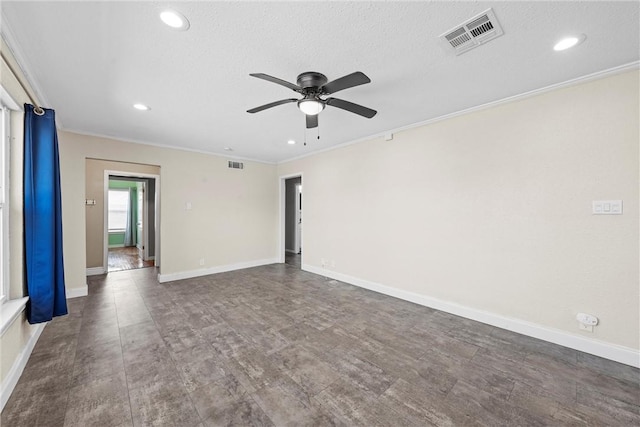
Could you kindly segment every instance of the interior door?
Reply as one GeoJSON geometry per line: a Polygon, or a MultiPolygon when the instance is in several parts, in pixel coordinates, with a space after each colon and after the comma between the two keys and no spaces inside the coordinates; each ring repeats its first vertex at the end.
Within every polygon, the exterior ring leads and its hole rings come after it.
{"type": "Polygon", "coordinates": [[[137,194],[137,211],[136,234],[136,244],[140,258],[146,261],[148,257],[146,254],[146,229],[145,225],[146,211],[146,200],[145,193],[146,189],[145,182],[136,182],[137,194]]]}
{"type": "Polygon", "coordinates": [[[302,223],[302,185],[298,184],[296,187],[296,194],[295,221],[296,225],[295,238],[295,248],[296,253],[300,254],[302,250],[301,245],[302,223]]]}

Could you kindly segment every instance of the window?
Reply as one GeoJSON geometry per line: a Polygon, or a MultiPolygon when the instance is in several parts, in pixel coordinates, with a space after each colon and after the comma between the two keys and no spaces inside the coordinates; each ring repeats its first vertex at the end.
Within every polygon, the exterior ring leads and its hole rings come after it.
{"type": "Polygon", "coordinates": [[[10,283],[9,223],[10,179],[10,127],[11,111],[21,111],[20,107],[0,83],[0,301],[2,316],[0,316],[0,336],[4,333],[19,316],[23,312],[29,297],[25,296],[17,296],[23,292],[22,283],[10,283]],[[13,285],[13,291],[17,297],[10,299],[11,293],[9,288],[13,285]]]}
{"type": "Polygon", "coordinates": [[[125,189],[111,190],[108,191],[108,229],[110,232],[117,231],[123,231],[126,229],[127,219],[127,213],[129,209],[130,198],[129,195],[129,191],[125,189]]]}
{"type": "Polygon", "coordinates": [[[9,244],[8,240],[9,220],[8,216],[9,212],[8,205],[9,196],[8,192],[9,182],[9,110],[0,104],[2,114],[0,119],[2,136],[0,143],[0,282],[0,304],[9,298],[9,267],[8,263],[9,255],[9,244]]]}

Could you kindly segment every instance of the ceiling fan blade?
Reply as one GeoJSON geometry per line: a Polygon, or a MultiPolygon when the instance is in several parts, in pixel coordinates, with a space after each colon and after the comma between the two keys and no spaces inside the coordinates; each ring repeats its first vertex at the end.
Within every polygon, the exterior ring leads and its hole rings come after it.
{"type": "Polygon", "coordinates": [[[348,75],[342,77],[332,81],[324,85],[321,89],[324,94],[331,94],[339,91],[371,82],[371,80],[363,73],[358,71],[348,75]]]}
{"type": "Polygon", "coordinates": [[[313,128],[318,127],[318,115],[306,115],[306,128],[309,129],[313,128]]]}
{"type": "Polygon", "coordinates": [[[288,103],[296,102],[299,100],[292,98],[290,99],[286,99],[277,101],[247,110],[248,113],[254,113],[262,111],[269,108],[288,103]]]}
{"type": "Polygon", "coordinates": [[[297,92],[302,92],[302,88],[296,85],[275,77],[262,73],[254,73],[249,75],[258,78],[278,84],[284,86],[293,90],[297,92]]]}
{"type": "Polygon", "coordinates": [[[335,98],[326,98],[326,104],[334,107],[349,111],[367,118],[373,118],[377,113],[377,111],[351,102],[335,98]]]}

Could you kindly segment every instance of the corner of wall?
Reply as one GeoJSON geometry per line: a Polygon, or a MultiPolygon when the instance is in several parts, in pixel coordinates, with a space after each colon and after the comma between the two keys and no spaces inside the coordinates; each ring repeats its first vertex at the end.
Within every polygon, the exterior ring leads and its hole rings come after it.
{"type": "Polygon", "coordinates": [[[256,260],[208,268],[198,269],[158,275],[158,281],[162,283],[209,275],[214,274],[267,265],[277,263],[279,261],[275,258],[270,258],[268,259],[256,260]]]}
{"type": "Polygon", "coordinates": [[[72,288],[66,289],[66,295],[67,299],[69,299],[86,296],[88,295],[88,286],[89,285],[85,284],[83,286],[79,287],[72,288]]]}

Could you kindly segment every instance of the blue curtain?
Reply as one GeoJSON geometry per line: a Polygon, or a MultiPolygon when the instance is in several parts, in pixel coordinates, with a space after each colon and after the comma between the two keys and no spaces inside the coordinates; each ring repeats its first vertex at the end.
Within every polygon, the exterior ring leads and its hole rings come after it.
{"type": "Polygon", "coordinates": [[[32,324],[49,321],[53,317],[67,314],[63,260],[61,202],[59,156],[54,110],[44,108],[45,112],[42,116],[35,114],[33,105],[25,104],[24,143],[24,224],[26,280],[29,299],[27,310],[28,321],[32,324]]]}
{"type": "Polygon", "coordinates": [[[133,206],[135,194],[130,187],[128,190],[128,196],[127,215],[125,231],[124,236],[124,246],[126,247],[135,246],[135,232],[134,234],[135,224],[133,206]]]}

